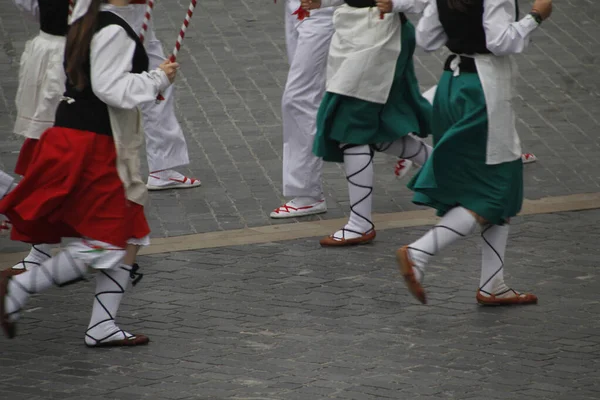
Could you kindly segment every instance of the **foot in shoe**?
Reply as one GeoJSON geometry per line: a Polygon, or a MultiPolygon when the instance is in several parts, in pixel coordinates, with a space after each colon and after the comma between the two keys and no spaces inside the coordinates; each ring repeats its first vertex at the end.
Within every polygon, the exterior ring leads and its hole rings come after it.
{"type": "Polygon", "coordinates": [[[85,344],[89,347],[123,346],[131,346],[147,344],[149,340],[145,335],[134,335],[122,330],[112,320],[101,323],[94,327],[87,329],[85,337],[85,344]]]}
{"type": "Polygon", "coordinates": [[[201,184],[200,180],[188,177],[174,170],[163,170],[165,171],[152,172],[149,176],[147,186],[148,190],[157,190],[176,189],[191,188],[200,186],[201,184]]]}
{"type": "Polygon", "coordinates": [[[374,229],[370,229],[364,233],[359,233],[361,232],[353,229],[352,230],[344,228],[331,235],[326,237],[320,240],[320,245],[326,247],[330,246],[334,247],[341,246],[349,246],[354,245],[367,244],[373,241],[376,237],[376,233],[374,229]]]}
{"type": "Polygon", "coordinates": [[[414,164],[411,160],[403,159],[398,159],[395,165],[394,170],[394,174],[396,175],[397,179],[401,179],[405,177],[411,170],[414,164]]]}
{"type": "Polygon", "coordinates": [[[537,157],[532,153],[524,153],[521,158],[522,158],[523,165],[524,164],[533,163],[537,161],[537,157]]]}
{"type": "Polygon", "coordinates": [[[537,304],[538,300],[534,294],[517,292],[513,289],[503,285],[503,288],[498,288],[491,293],[480,289],[477,294],[477,302],[483,305],[508,305],[531,304],[537,304]]]}
{"type": "Polygon", "coordinates": [[[327,206],[324,198],[302,197],[297,197],[277,208],[270,214],[270,218],[291,218],[312,215],[327,212],[327,206]]]}

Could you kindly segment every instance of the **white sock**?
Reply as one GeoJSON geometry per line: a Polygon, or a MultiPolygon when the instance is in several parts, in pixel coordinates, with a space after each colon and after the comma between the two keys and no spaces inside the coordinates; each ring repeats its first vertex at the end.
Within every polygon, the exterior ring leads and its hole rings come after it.
{"type": "Polygon", "coordinates": [[[184,177],[184,175],[174,170],[165,170],[153,172],[150,173],[150,175],[159,179],[163,179],[167,180],[171,178],[182,180],[184,177]]]}
{"type": "Polygon", "coordinates": [[[69,252],[65,250],[56,256],[49,259],[40,264],[39,267],[33,268],[21,274],[12,277],[9,282],[6,303],[6,312],[9,314],[17,313],[26,303],[30,295],[44,291],[54,285],[61,287],[77,281],[82,280],[87,269],[86,265],[83,261],[74,259],[69,252]]]}
{"type": "Polygon", "coordinates": [[[484,227],[481,234],[482,240],[482,264],[480,282],[480,291],[485,295],[497,294],[501,295],[510,290],[506,285],[504,281],[503,271],[505,252],[510,226],[506,224],[504,225],[488,225],[484,227]]]}
{"type": "Polygon", "coordinates": [[[374,146],[375,150],[401,158],[413,161],[417,165],[422,166],[427,160],[433,149],[419,138],[411,134],[409,134],[393,142],[381,143],[374,146]]]}
{"type": "Polygon", "coordinates": [[[125,265],[121,265],[112,269],[98,270],[96,278],[96,291],[91,318],[85,337],[85,343],[90,346],[98,345],[103,342],[126,339],[134,336],[122,330],[116,325],[115,320],[120,303],[129,284],[132,267],[125,265]]]}
{"type": "Polygon", "coordinates": [[[288,204],[295,207],[304,207],[308,206],[313,205],[320,202],[324,199],[323,197],[319,198],[309,197],[297,197],[285,204],[288,204]]]}
{"type": "Polygon", "coordinates": [[[24,269],[28,269],[32,267],[39,266],[43,262],[51,258],[51,246],[46,244],[36,244],[32,246],[29,254],[21,261],[17,264],[12,267],[12,269],[17,269],[21,270],[24,269]]]}
{"type": "MultiPolygon", "coordinates": [[[[348,239],[357,238],[374,229],[372,221],[372,197],[374,173],[373,166],[373,152],[369,145],[359,145],[344,148],[344,166],[348,183],[349,197],[351,210],[348,222],[343,229],[333,234],[334,238],[341,239],[343,238],[348,239]]],[[[342,148],[349,145],[341,145],[342,148]]]]}
{"type": "Polygon", "coordinates": [[[465,208],[458,206],[447,212],[439,223],[418,240],[409,245],[409,255],[416,267],[417,280],[421,281],[423,279],[424,269],[430,258],[452,243],[468,235],[473,232],[477,224],[475,217],[465,208]]]}

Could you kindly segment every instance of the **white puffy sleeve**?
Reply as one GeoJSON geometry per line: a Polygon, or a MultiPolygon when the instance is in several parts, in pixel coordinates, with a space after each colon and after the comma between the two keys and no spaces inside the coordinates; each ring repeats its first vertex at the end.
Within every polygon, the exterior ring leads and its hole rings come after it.
{"type": "Polygon", "coordinates": [[[392,11],[395,13],[400,13],[400,12],[417,14],[422,13],[428,4],[428,0],[392,0],[393,7],[392,11]]]}
{"type": "Polygon", "coordinates": [[[91,80],[92,90],[97,97],[109,106],[126,109],[132,109],[143,103],[155,100],[159,92],[165,90],[170,84],[166,74],[158,68],[154,71],[137,74],[130,73],[132,66],[132,60],[136,45],[123,28],[117,25],[109,25],[95,34],[92,40],[90,48],[91,80]]]}
{"type": "Polygon", "coordinates": [[[39,19],[39,9],[38,0],[13,0],[14,3],[17,7],[20,10],[31,14],[34,18],[39,19]]]}
{"type": "Polygon", "coordinates": [[[516,9],[514,0],[484,0],[484,6],[483,23],[486,36],[486,46],[493,54],[499,56],[519,53],[523,52],[529,42],[531,34],[539,25],[530,14],[516,22],[516,9]]]}
{"type": "Polygon", "coordinates": [[[321,4],[320,8],[334,7],[339,6],[345,3],[345,1],[343,0],[321,0],[321,4]]]}
{"type": "Polygon", "coordinates": [[[447,42],[448,38],[439,19],[439,17],[436,0],[429,0],[426,4],[423,14],[417,26],[416,33],[416,41],[418,45],[426,51],[435,51],[444,46],[447,42]]]}

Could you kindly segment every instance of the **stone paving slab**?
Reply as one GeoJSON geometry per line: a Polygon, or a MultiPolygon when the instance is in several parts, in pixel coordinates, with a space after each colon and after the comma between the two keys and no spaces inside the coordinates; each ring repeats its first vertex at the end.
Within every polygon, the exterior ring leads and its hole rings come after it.
{"type": "MultiPolygon", "coordinates": [[[[283,26],[283,0],[275,4],[269,0],[202,0],[195,13],[180,56],[182,70],[177,85],[177,113],[188,140],[191,164],[181,171],[203,179],[203,187],[195,190],[153,193],[147,211],[154,237],[162,237],[294,222],[268,219],[268,213],[281,202],[281,132],[280,99],[287,72],[283,26]]],[[[534,37],[533,44],[527,54],[519,58],[519,98],[517,102],[518,126],[525,149],[536,153],[541,161],[526,168],[526,197],[531,199],[575,193],[597,192],[600,180],[598,164],[600,153],[598,138],[600,107],[600,76],[597,72],[600,52],[600,29],[597,25],[600,3],[587,0],[557,1],[554,15],[534,37]]],[[[18,61],[26,40],[35,34],[37,27],[22,16],[10,2],[1,2],[0,7],[0,41],[2,46],[0,64],[0,168],[10,169],[14,167],[21,141],[10,134],[15,112],[13,101],[16,92],[18,61]]],[[[377,155],[374,211],[384,213],[419,209],[411,203],[411,195],[402,182],[396,181],[392,173],[393,158],[377,155]]],[[[324,171],[325,189],[329,210],[326,215],[310,217],[304,220],[340,218],[347,214],[349,208],[346,181],[339,165],[329,164],[324,171]]],[[[157,34],[167,49],[171,48],[188,3],[183,0],[162,0],[157,3],[154,15],[157,34]]],[[[434,84],[439,76],[444,53],[425,54],[419,50],[414,61],[423,90],[434,84]]],[[[0,252],[26,249],[1,240],[0,252]]]]}
{"type": "Polygon", "coordinates": [[[517,308],[482,308],[474,304],[480,265],[479,236],[473,236],[442,253],[427,270],[426,283],[430,305],[419,306],[407,292],[395,267],[394,250],[421,235],[426,227],[382,231],[374,244],[350,249],[321,249],[316,238],[140,257],[146,277],[125,299],[119,320],[124,328],[150,335],[152,342],[148,347],[128,349],[86,349],[83,344],[83,334],[88,321],[93,289],[92,282],[49,291],[32,299],[19,325],[19,336],[12,341],[0,337],[0,397],[8,399],[255,399],[347,399],[494,399],[589,400],[600,398],[600,318],[597,223],[600,210],[516,218],[507,254],[507,280],[520,290],[534,291],[540,298],[540,305],[517,308]]]}

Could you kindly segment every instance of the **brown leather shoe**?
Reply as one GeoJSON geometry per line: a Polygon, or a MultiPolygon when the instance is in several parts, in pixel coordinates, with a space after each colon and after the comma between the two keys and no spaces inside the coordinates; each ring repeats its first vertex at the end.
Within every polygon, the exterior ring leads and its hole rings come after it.
{"type": "MultiPolygon", "coordinates": [[[[320,240],[320,245],[324,247],[329,247],[350,246],[354,245],[367,244],[371,242],[375,239],[376,235],[375,230],[372,230],[359,237],[348,239],[344,238],[340,239],[334,238],[333,234],[320,240]]],[[[343,228],[341,232],[344,232],[343,228]]]]}
{"type": "Polygon", "coordinates": [[[523,305],[538,304],[538,298],[534,294],[526,293],[519,293],[511,289],[508,290],[513,292],[513,296],[503,297],[498,297],[495,295],[484,295],[480,289],[477,293],[476,297],[478,304],[485,306],[498,306],[519,305],[523,305]]]}
{"type": "Polygon", "coordinates": [[[410,258],[408,252],[408,246],[405,246],[398,249],[396,253],[397,260],[399,267],[401,273],[409,290],[417,300],[418,300],[423,304],[427,304],[426,296],[425,292],[422,286],[418,281],[415,275],[414,270],[414,264],[410,258]]]}
{"type": "Polygon", "coordinates": [[[143,335],[136,335],[134,334],[131,338],[111,341],[101,342],[97,344],[93,345],[86,344],[87,347],[95,348],[98,347],[123,347],[144,345],[149,344],[150,340],[147,336],[143,335]]]}

